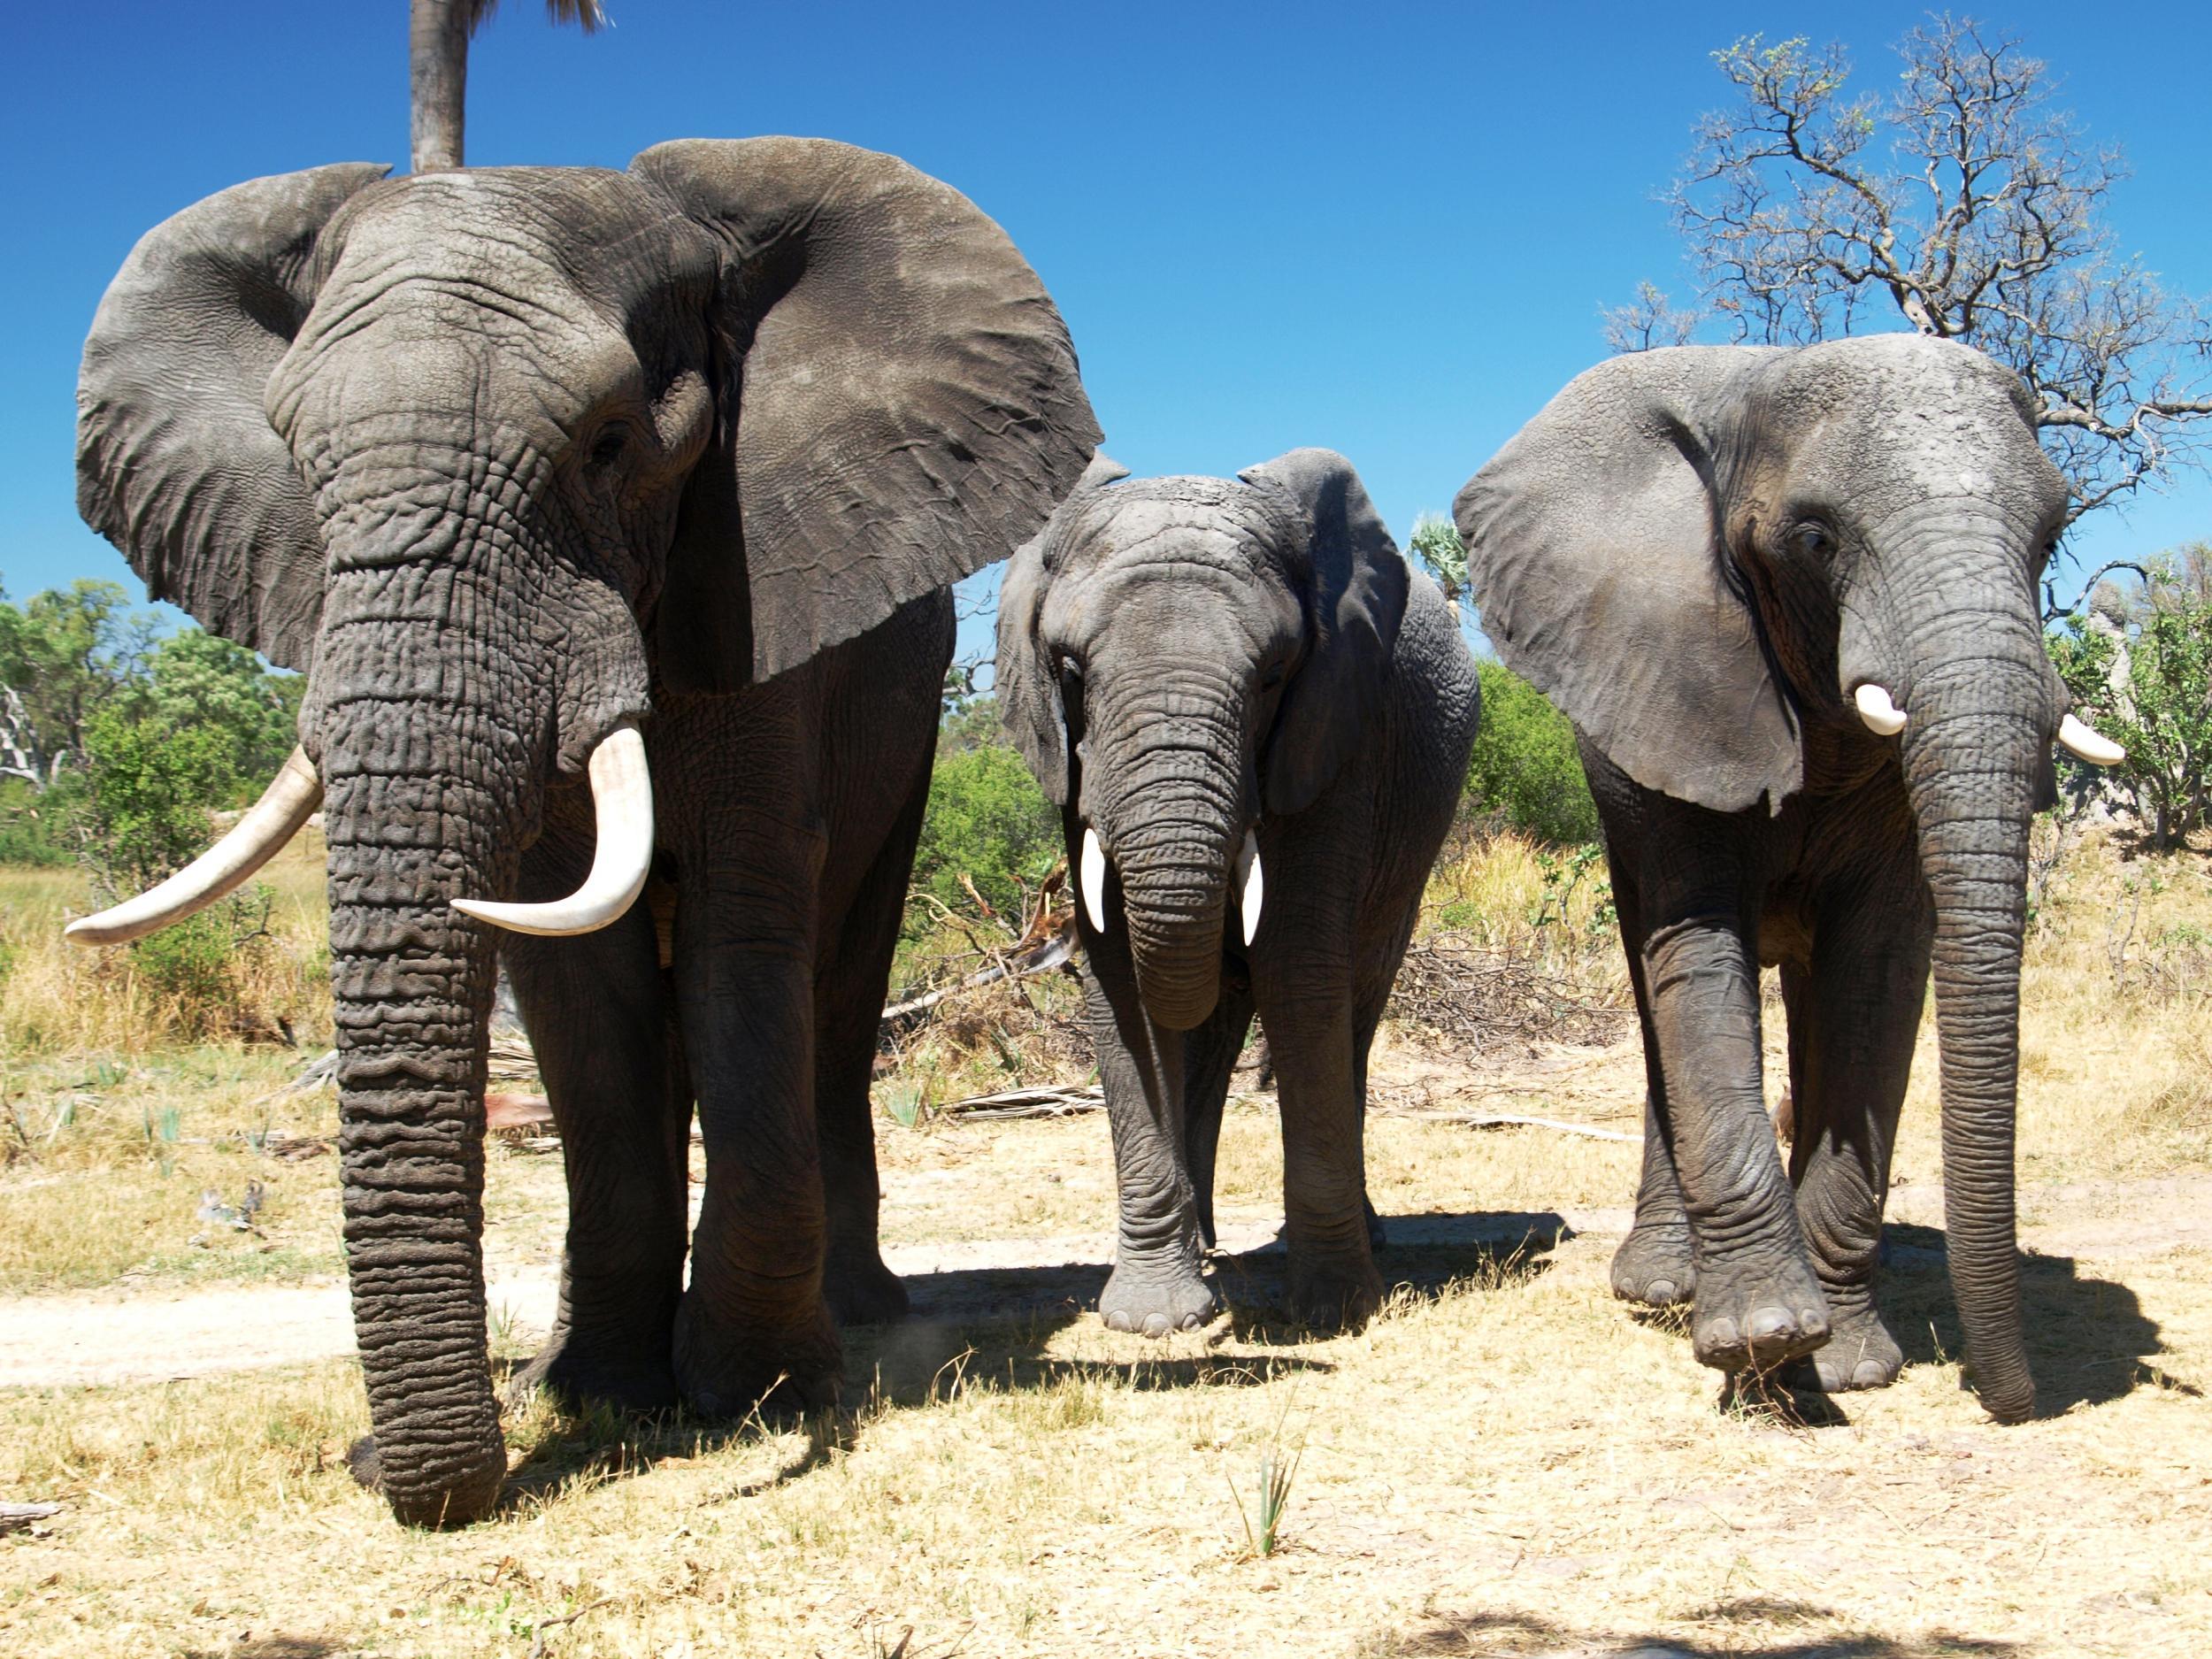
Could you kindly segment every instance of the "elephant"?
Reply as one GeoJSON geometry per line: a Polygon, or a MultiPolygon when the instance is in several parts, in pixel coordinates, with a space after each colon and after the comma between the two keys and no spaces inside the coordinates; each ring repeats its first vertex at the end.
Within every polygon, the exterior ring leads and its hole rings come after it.
{"type": "Polygon", "coordinates": [[[660,144],[627,168],[481,168],[387,179],[380,165],[336,165],[234,186],[149,232],[105,293],[83,353],[79,423],[80,509],[165,600],[307,678],[297,751],[259,807],[165,887],[73,927],[91,942],[132,938],[211,901],[269,856],[319,802],[326,810],[345,1248],[373,1434],[356,1463],[405,1524],[462,1524],[488,1512],[507,1467],[487,1353],[481,1242],[487,1012],[503,948],[563,1135],[570,1201],[557,1331],[530,1371],[568,1395],[736,1413],[771,1394],[805,1406],[835,1399],[843,1363],[827,1299],[855,1317],[895,1313],[902,1295],[878,1256],[866,1079],[952,641],[947,585],[1027,539],[1078,479],[1099,437],[1060,315],[1004,232],[957,192],[893,157],[820,140],[764,138],[660,144]],[[695,1101],[707,1170],[685,1284],[687,1133],[695,1101]]]}
{"type": "Polygon", "coordinates": [[[1196,1326],[1218,1310],[1201,1263],[1213,1230],[1214,1162],[1230,1073],[1256,1010],[1269,1041],[1281,1104],[1291,1294],[1296,1312],[1317,1325],[1363,1318],[1381,1299],[1364,1182],[1363,1137],[1368,1051],[1463,784],[1479,703],[1473,661],[1434,582],[1409,570],[1348,461],[1327,449],[1300,449],[1228,479],[1185,476],[1136,480],[1104,457],[1007,570],[999,606],[995,686],[1004,723],[1061,816],[1079,894],[1087,1011],[1106,1096],[1119,1188],[1118,1260],[1099,1305],[1109,1327],[1156,1336],[1196,1326]]]}
{"type": "Polygon", "coordinates": [[[2074,717],[2044,650],[2037,583],[2068,516],[2067,485],[2036,442],[2036,401],[2011,373],[1964,345],[1916,335],[1877,335],[1796,347],[1680,347],[1613,358],[1574,380],[1465,485],[1454,506],[1485,631],[1505,663],[1548,695],[1573,723],[1601,820],[1647,1063],[1646,1133],[1636,1217],[1610,1273],[1617,1296],[1652,1306],[1686,1302],[1695,1357],[1724,1371],[1780,1368],[1792,1382],[1832,1393],[1889,1384],[1903,1361],[1875,1305],[1877,1263],[1893,1143],[1932,968],[1951,1279],[1983,1407],[2004,1423],[2029,1416],[2035,1394],[2022,1341],[2014,1174],[2020,979],[2031,818],[2052,798],[2052,741],[2106,764],[2120,752],[2074,717]],[[1778,965],[1796,1126],[1786,1177],[1763,1102],[1760,967],[1778,965]]]}

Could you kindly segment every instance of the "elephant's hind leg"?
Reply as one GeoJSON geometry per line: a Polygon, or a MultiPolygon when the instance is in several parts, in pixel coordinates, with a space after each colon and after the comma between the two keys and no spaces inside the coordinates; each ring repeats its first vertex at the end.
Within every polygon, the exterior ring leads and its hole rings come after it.
{"type": "Polygon", "coordinates": [[[824,1291],[833,1313],[843,1324],[878,1324],[901,1319],[908,1310],[908,1293],[881,1259],[879,1234],[879,1187],[870,1087],[880,1022],[911,866],[927,799],[926,778],[864,879],[841,925],[828,934],[816,987],[816,1112],[822,1164],[827,1230],[824,1291]]]}
{"type": "MultiPolygon", "coordinates": [[[[671,1076],[668,1016],[649,907],[641,902],[605,930],[573,938],[508,937],[502,947],[563,1142],[570,1204],[556,1328],[542,1352],[513,1380],[518,1387],[541,1383],[565,1402],[605,1401],[629,1409],[657,1409],[675,1404],[677,1394],[670,1353],[685,1254],[688,1092],[680,1076],[671,1076]]],[[[526,898],[571,891],[588,861],[558,861],[549,834],[526,864],[526,898]]]]}
{"type": "Polygon", "coordinates": [[[1903,1365],[1901,1350],[1879,1317],[1875,1297],[1878,1260],[1892,1150],[1915,1045],[1927,974],[1931,922],[1919,889],[1896,903],[1855,903],[1815,944],[1813,972],[1788,986],[1793,1048],[1801,1057],[1793,1084],[1795,1125],[1790,1168],[1802,1226],[1832,1310],[1832,1340],[1806,1361],[1796,1381],[1830,1393],[1883,1386],[1893,1381],[1903,1365]]]}
{"type": "Polygon", "coordinates": [[[1647,1087],[1643,1117],[1642,1164],[1632,1230],[1615,1254],[1609,1272],[1615,1297],[1654,1309],[1687,1303],[1696,1292],[1694,1250],[1686,1208],[1669,1140],[1664,1107],[1666,1087],[1640,956],[1641,930],[1632,882],[1617,878],[1615,894],[1621,927],[1628,941],[1628,964],[1645,1055],[1647,1087]]]}

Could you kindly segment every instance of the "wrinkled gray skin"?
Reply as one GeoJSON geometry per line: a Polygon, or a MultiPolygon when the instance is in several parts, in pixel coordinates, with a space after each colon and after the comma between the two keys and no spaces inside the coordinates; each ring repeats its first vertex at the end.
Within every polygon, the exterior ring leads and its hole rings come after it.
{"type": "Polygon", "coordinates": [[[1471,660],[1435,584],[1409,572],[1347,461],[1325,449],[1298,449],[1229,480],[1188,476],[1115,483],[1125,471],[1102,458],[1046,530],[1010,565],[1000,607],[996,684],[1004,720],[1063,816],[1071,869],[1079,869],[1085,826],[1095,828],[1109,862],[1103,933],[1081,916],[1089,1010],[1113,1134],[1119,1191],[1118,1259],[1100,1305],[1108,1325],[1157,1336],[1198,1325],[1216,1310],[1201,1255],[1211,1240],[1214,1156],[1230,1073],[1256,1009],[1269,1039],[1281,1102],[1291,1289],[1297,1311],[1319,1324],[1363,1318],[1379,1301],[1361,1151],[1368,1049],[1463,781],[1479,696],[1471,660]],[[1248,829],[1256,828],[1266,901],[1253,945],[1245,946],[1233,864],[1248,829]]]}
{"type": "Polygon", "coordinates": [[[1878,336],[1799,349],[1678,349],[1615,359],[1578,378],[1467,485],[1455,506],[1486,631],[1509,664],[1536,681],[1575,723],[1601,818],[1643,1033],[1650,1101],[1637,1223],[1613,1265],[1616,1294],[1653,1305],[1688,1300],[1697,1357],[1728,1371],[1813,1356],[1799,1376],[1831,1391],[1886,1385],[1902,1361],[1874,1305],[1876,1264],[1892,1147],[1932,959],[1939,1030],[1948,1257],[1977,1386],[1991,1415],[2012,1422],[2032,1412],[2015,1243],[2014,1149],[2019,979],[2030,818],[2049,796],[2052,741],[2068,703],[2043,651],[2035,585],[2065,511],[2065,486],[2036,443],[2032,398],[2014,376],[1968,348],[1911,336],[1878,336]],[[1762,1101],[1760,964],[1780,965],[1797,1127],[1786,1179],[1762,1101]],[[1850,704],[1867,682],[1886,687],[1909,718],[1900,737],[1874,735],[1850,704]]]}
{"type": "Polygon", "coordinates": [[[488,1365],[480,1243],[486,1023],[498,949],[505,949],[564,1137],[571,1207],[559,1330],[532,1371],[567,1395],[743,1411],[780,1378],[802,1402],[833,1398],[842,1367],[827,1300],[855,1317],[890,1315],[903,1300],[876,1252],[867,1062],[923,799],[950,624],[941,586],[1030,536],[1078,476],[1097,438],[1059,316],[1002,233],[956,193],[891,158],[813,140],[661,145],[622,173],[568,168],[465,171],[381,181],[381,167],[334,166],[236,186],[151,231],[110,288],[87,346],[81,394],[81,505],[163,597],[311,679],[299,729],[326,787],[345,1240],[375,1442],[362,1462],[406,1522],[465,1522],[493,1505],[505,1464],[488,1365]],[[558,940],[499,934],[450,908],[455,897],[549,899],[574,889],[592,856],[592,806],[579,769],[600,739],[625,719],[644,724],[659,808],[653,899],[598,933],[558,940]],[[687,1126],[695,1098],[708,1151],[704,1203],[684,1287],[687,1126]]]}

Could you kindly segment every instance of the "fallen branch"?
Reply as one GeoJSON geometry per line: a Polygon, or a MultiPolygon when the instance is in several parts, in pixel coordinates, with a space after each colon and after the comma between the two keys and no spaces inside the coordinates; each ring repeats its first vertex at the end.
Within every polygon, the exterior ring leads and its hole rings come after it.
{"type": "Polygon", "coordinates": [[[63,1506],[55,1502],[22,1504],[0,1502],[0,1534],[27,1529],[60,1513],[63,1506]]]}
{"type": "Polygon", "coordinates": [[[545,1639],[548,1632],[555,1629],[569,1626],[593,1612],[611,1604],[612,1597],[599,1600],[567,1615],[540,1620],[534,1625],[528,1659],[545,1659],[549,1651],[545,1639]]]}
{"type": "Polygon", "coordinates": [[[936,1110],[977,1120],[987,1120],[1068,1117],[1102,1110],[1105,1104],[1102,1088],[1097,1086],[1077,1087],[1034,1086],[962,1099],[941,1106],[936,1110]]]}
{"type": "Polygon", "coordinates": [[[1621,1143],[1640,1144],[1643,1136],[1533,1116],[1452,1114],[1431,1114],[1432,1120],[1477,1129],[1511,1127],[1532,1127],[1621,1143]]]}
{"type": "Polygon", "coordinates": [[[1042,940],[1018,953],[1002,956],[993,964],[958,981],[883,1009],[880,1025],[895,1029],[961,993],[1004,979],[1025,978],[1062,967],[1071,959],[1078,944],[1074,920],[1071,911],[1042,940]]]}

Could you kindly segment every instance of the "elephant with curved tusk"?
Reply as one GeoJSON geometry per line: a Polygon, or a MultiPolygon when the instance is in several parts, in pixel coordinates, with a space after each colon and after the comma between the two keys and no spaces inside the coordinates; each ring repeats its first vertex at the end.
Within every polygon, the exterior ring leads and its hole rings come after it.
{"type": "Polygon", "coordinates": [[[526,1373],[568,1396],[740,1413],[780,1386],[800,1404],[834,1399],[843,1364],[833,1317],[890,1317],[904,1297],[879,1258],[867,1087],[876,1027],[923,806],[953,622],[946,586],[1031,536],[1076,480],[1098,437],[1063,321],[1002,231],[954,190],[890,157],[817,140],[758,139],[662,144],[619,172],[571,168],[461,170],[386,180],[381,166],[338,165],[244,183],[187,209],[145,236],[106,293],[84,352],[79,449],[81,508],[165,600],[308,677],[299,754],[223,842],[159,888],[71,929],[87,943],[124,941],[188,913],[242,881],[321,803],[326,818],[346,1252],[374,1436],[356,1463],[408,1523],[461,1523],[489,1509],[506,1471],[487,1355],[481,1247],[486,1025],[497,955],[505,955],[563,1137],[571,1202],[557,1331],[526,1373]],[[687,1260],[687,1133],[695,1102],[707,1151],[703,1204],[687,1260]]]}
{"type": "Polygon", "coordinates": [[[1002,718],[1063,818],[1080,893],[1087,994],[1114,1141],[1120,1213],[1117,1265],[1100,1303],[1109,1326],[1156,1335],[1195,1325],[1216,1311],[1201,1252],[1211,1241],[1214,1157],[1230,1073],[1256,1010],[1269,1039],[1280,1094],[1292,1296],[1300,1314],[1319,1324],[1363,1317],[1379,1300],[1361,1153],[1368,1051],[1464,779],[1479,703],[1473,663],[1435,584],[1409,572],[1348,461],[1307,448],[1225,480],[1183,476],[1121,483],[1126,471],[1101,457],[1045,529],[1010,565],[1000,604],[996,680],[1002,718]]]}
{"type": "Polygon", "coordinates": [[[1648,1104],[1638,1217],[1612,1268],[1616,1294],[1649,1305],[1688,1301],[1696,1356],[1728,1371],[1799,1361],[1798,1379],[1835,1391],[1891,1382],[1902,1356],[1875,1309],[1875,1275],[1891,1150],[1933,964],[1950,1270],[1982,1402],[2001,1421],[2027,1417],[2034,1393],[2023,1348],[2013,1189],[2018,1002],[2030,819],[2052,796],[2051,744],[2107,764],[2121,752],[2072,716],[2044,649],[2036,583],[2066,516],[2066,487],[2037,443],[2033,398],[2011,373],[1962,345],[1901,334],[1796,348],[1682,348],[1617,358],[1576,379],[1464,487],[1455,508],[1486,630],[1506,661],[1550,695],[1575,725],[1603,829],[1646,1052],[1648,1104]],[[1796,1128],[1786,1179],[1763,1105],[1760,964],[1779,964],[1796,1128]]]}

